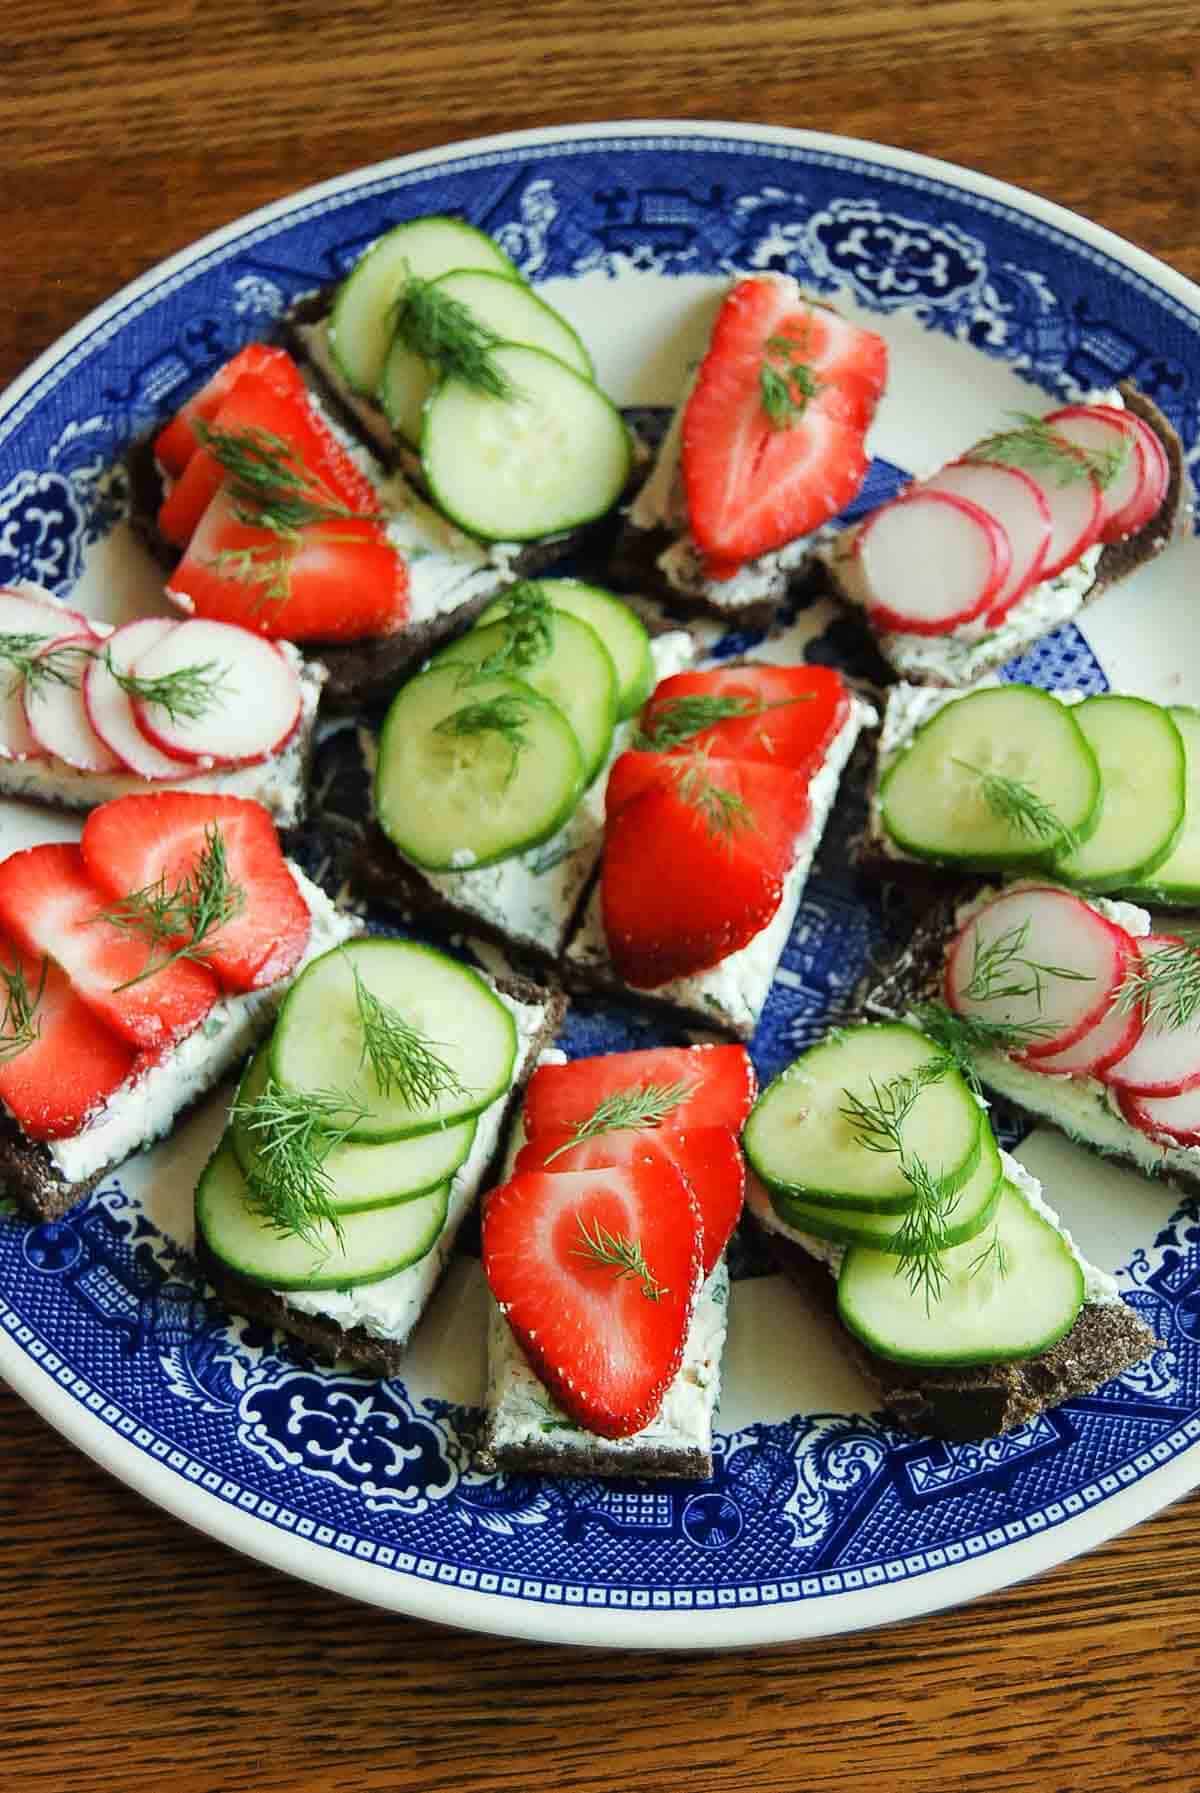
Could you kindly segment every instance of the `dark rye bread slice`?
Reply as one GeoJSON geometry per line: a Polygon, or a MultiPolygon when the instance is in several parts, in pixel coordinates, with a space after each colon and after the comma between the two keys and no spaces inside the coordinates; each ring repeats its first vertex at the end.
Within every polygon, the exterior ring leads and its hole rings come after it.
{"type": "MultiPolygon", "coordinates": [[[[294,1336],[320,1361],[349,1363],[371,1374],[388,1377],[399,1374],[409,1342],[381,1339],[362,1326],[346,1329],[330,1318],[298,1312],[282,1295],[238,1275],[213,1254],[197,1230],[194,1250],[198,1266],[228,1309],[294,1336]]],[[[492,976],[494,988],[518,1002],[544,1005],[543,1024],[527,1046],[523,1062],[508,1097],[496,1147],[480,1178],[479,1190],[486,1189],[500,1171],[507,1147],[507,1137],[540,1053],[552,1044],[566,1015],[567,999],[562,990],[539,985],[519,975],[492,976]]]]}
{"type": "Polygon", "coordinates": [[[10,1115],[0,1110],[0,1194],[13,1199],[28,1218],[38,1222],[47,1222],[61,1218],[79,1201],[91,1193],[111,1170],[111,1166],[103,1167],[91,1176],[78,1182],[68,1182],[56,1167],[45,1144],[26,1138],[10,1115]]]}
{"type": "Polygon", "coordinates": [[[836,1281],[829,1271],[795,1242],[765,1228],[759,1229],[781,1271],[801,1291],[807,1304],[835,1327],[843,1353],[877,1391],[886,1410],[906,1431],[956,1442],[979,1440],[1018,1428],[1041,1412],[1094,1390],[1145,1358],[1161,1343],[1133,1310],[1121,1302],[1087,1303],[1082,1307],[1070,1331],[1046,1351],[1028,1359],[963,1368],[921,1368],[892,1362],[871,1351],[842,1325],[837,1312],[836,1281]]]}
{"type": "MultiPolygon", "coordinates": [[[[1119,542],[1104,547],[1096,565],[1094,578],[1074,616],[1109,588],[1127,578],[1162,552],[1180,529],[1192,501],[1182,445],[1176,431],[1157,405],[1129,381],[1118,386],[1126,407],[1153,428],[1167,456],[1169,468],[1168,488],[1159,509],[1140,530],[1119,542]]],[[[973,661],[966,683],[974,683],[1032,645],[1046,630],[1034,624],[1019,643],[1005,638],[990,657],[986,653],[973,661]]],[[[835,564],[821,561],[821,577],[828,593],[842,602],[868,632],[885,660],[890,659],[885,639],[870,631],[862,608],[840,579],[835,564]]],[[[907,667],[893,669],[909,683],[940,686],[959,682],[938,675],[937,670],[907,667]]]]}
{"type": "Polygon", "coordinates": [[[773,564],[764,573],[765,587],[759,596],[737,605],[721,601],[722,582],[698,576],[696,585],[686,590],[673,584],[659,564],[659,557],[682,539],[666,525],[644,530],[636,526],[627,512],[608,565],[608,578],[615,589],[653,598],[671,614],[685,620],[691,618],[720,619],[727,627],[741,629],[768,629],[782,604],[811,580],[815,564],[808,559],[787,571],[773,564]]]}
{"type": "Polygon", "coordinates": [[[483,1471],[603,1479],[626,1478],[707,1480],[713,1473],[712,1451],[661,1444],[632,1447],[618,1457],[599,1448],[592,1452],[573,1443],[570,1454],[529,1444],[507,1447],[488,1435],[474,1453],[474,1464],[483,1471]]]}

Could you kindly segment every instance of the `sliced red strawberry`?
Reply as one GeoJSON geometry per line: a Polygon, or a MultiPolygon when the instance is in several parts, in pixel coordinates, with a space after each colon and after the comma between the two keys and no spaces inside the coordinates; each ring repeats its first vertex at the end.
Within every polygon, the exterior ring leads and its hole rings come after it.
{"type": "Polygon", "coordinates": [[[657,732],[677,732],[688,723],[688,699],[707,698],[739,703],[743,710],[704,728],[666,750],[679,754],[700,749],[725,758],[761,760],[807,772],[816,768],[846,720],[851,699],[841,673],[823,666],[780,666],[756,664],[687,671],[665,679],[657,686],[640,719],[642,733],[653,740],[657,732]]]}
{"type": "Polygon", "coordinates": [[[24,952],[11,941],[0,936],[0,1009],[8,1009],[7,1039],[0,1042],[0,1099],[25,1134],[32,1139],[47,1140],[69,1137],[79,1132],[90,1115],[137,1071],[135,1050],[106,1026],[72,988],[64,972],[50,960],[24,952]],[[28,1018],[29,1043],[21,1047],[11,1007],[17,999],[16,977],[22,978],[24,993],[34,1010],[28,1018]]]}
{"type": "Polygon", "coordinates": [[[94,809],[86,822],[80,845],[89,873],[110,901],[162,882],[168,890],[178,887],[193,875],[213,829],[220,830],[229,880],[241,892],[241,906],[231,919],[205,937],[205,963],[227,989],[242,991],[267,986],[292,971],[307,946],[311,925],[310,913],[282,854],[274,825],[266,809],[252,800],[203,793],[163,792],[131,795],[94,809]]]}
{"type": "Polygon", "coordinates": [[[168,586],[168,594],[185,609],[207,619],[237,624],[273,639],[300,641],[355,640],[388,633],[400,627],[408,615],[407,566],[391,545],[382,526],[362,516],[307,525],[290,537],[238,520],[230,494],[223,489],[208,508],[168,586]]]}
{"type": "Polygon", "coordinates": [[[263,343],[251,343],[224,364],[159,433],[154,442],[154,456],[170,478],[179,478],[199,444],[194,425],[197,420],[211,422],[239,379],[249,373],[281,393],[304,394],[304,382],[298,366],[284,349],[263,343]]]}
{"type": "Polygon", "coordinates": [[[707,1279],[725,1247],[742,1211],[745,1183],[745,1163],[736,1134],[724,1127],[696,1127],[683,1131],[667,1126],[659,1128],[625,1128],[606,1131],[577,1142],[574,1127],[546,1131],[526,1143],[516,1159],[516,1173],[539,1170],[559,1172],[594,1170],[665,1158],[682,1172],[698,1202],[701,1217],[703,1273],[707,1279]]]}
{"type": "Polygon", "coordinates": [[[51,956],[67,975],[75,991],[104,1024],[134,1046],[152,1049],[182,1039],[200,1023],[218,997],[217,981],[205,966],[179,959],[145,977],[141,976],[156,950],[146,939],[99,918],[112,899],[108,890],[90,877],[77,844],[51,843],[16,852],[0,863],[0,927],[27,953],[51,956]]]}
{"type": "Polygon", "coordinates": [[[802,302],[794,282],[755,276],[738,282],[724,300],[683,416],[681,464],[692,536],[712,562],[715,576],[726,577],[743,562],[811,532],[842,509],[858,492],[869,464],[862,441],[886,370],[886,346],[869,332],[859,332],[802,302]],[[780,380],[793,396],[773,417],[767,406],[763,375],[778,393],[780,380]]]}
{"type": "Polygon", "coordinates": [[[658,1047],[575,1060],[563,1065],[542,1065],[532,1075],[525,1095],[524,1128],[530,1141],[546,1133],[572,1132],[592,1120],[601,1104],[649,1087],[669,1090],[686,1083],[688,1092],[663,1119],[674,1130],[723,1128],[738,1134],[757,1096],[757,1083],[753,1066],[744,1046],[728,1044],[693,1047],[658,1047]]]}
{"type": "Polygon", "coordinates": [[[806,781],[787,769],[758,762],[659,755],[659,781],[622,805],[608,820],[601,878],[602,912],[610,954],[620,976],[635,987],[651,988],[711,968],[753,939],[777,912],[797,843],[811,816],[806,781]]]}
{"type": "Polygon", "coordinates": [[[701,1271],[701,1227],[696,1200],[679,1170],[662,1160],[593,1171],[521,1174],[489,1195],[482,1218],[483,1265],[489,1285],[527,1359],[565,1412],[591,1433],[614,1438],[632,1435],[651,1422],[680,1366],[701,1271]]]}

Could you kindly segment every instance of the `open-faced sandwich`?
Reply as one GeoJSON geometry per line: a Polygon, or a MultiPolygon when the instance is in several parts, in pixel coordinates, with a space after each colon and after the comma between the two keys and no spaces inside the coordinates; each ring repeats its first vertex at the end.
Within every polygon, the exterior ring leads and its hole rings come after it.
{"type": "Polygon", "coordinates": [[[908,1429],[956,1440],[978,1439],[1008,1430],[1065,1400],[1091,1391],[1146,1357],[1157,1341],[1120,1297],[1113,1279],[1086,1261],[1026,1169],[997,1146],[983,1105],[940,1043],[905,1024],[863,1024],[832,1033],[789,1066],[761,1095],[744,1129],[743,1143],[752,1171],[746,1201],[782,1270],[836,1326],[849,1356],[876,1388],[886,1409],[908,1429]]]}
{"type": "Polygon", "coordinates": [[[737,1135],[756,1094],[755,1074],[743,1047],[719,1046],[637,1051],[538,1067],[529,1084],[504,1183],[483,1199],[483,1269],[491,1291],[485,1433],[477,1461],[486,1468],[587,1476],[706,1477],[712,1473],[712,1425],[719,1394],[729,1292],[725,1247],[742,1211],[745,1177],[737,1135]]]}

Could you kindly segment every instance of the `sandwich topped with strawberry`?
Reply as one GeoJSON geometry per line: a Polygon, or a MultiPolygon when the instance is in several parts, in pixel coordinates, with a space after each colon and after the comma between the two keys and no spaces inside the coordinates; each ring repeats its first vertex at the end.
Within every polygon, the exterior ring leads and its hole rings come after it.
{"type": "Polygon", "coordinates": [[[673,607],[764,626],[809,564],[821,531],[856,497],[868,472],[867,433],[887,379],[887,346],[881,337],[850,322],[827,304],[808,297],[791,277],[771,273],[737,277],[720,305],[707,348],[663,441],[652,472],[630,508],[614,567],[622,582],[652,591],[673,607]]]}

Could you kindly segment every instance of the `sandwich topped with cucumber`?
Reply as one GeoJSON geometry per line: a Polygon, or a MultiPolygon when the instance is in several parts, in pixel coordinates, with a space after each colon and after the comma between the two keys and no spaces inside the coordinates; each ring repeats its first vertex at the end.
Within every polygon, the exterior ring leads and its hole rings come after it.
{"type": "Polygon", "coordinates": [[[519,979],[494,978],[417,941],[372,937],[347,943],[314,960],[293,986],[268,1043],[252,1058],[242,1077],[227,1128],[196,1190],[197,1250],[217,1291],[232,1308],[290,1332],[323,1358],[343,1358],[383,1375],[395,1373],[414,1329],[446,1268],[456,1236],[499,1156],[509,1115],[538,1056],[554,1037],[566,1008],[561,996],[519,979]]]}
{"type": "Polygon", "coordinates": [[[1163,551],[1179,527],[1186,501],[1181,443],[1165,417],[1146,396],[1127,383],[1094,402],[1063,406],[1043,416],[1021,413],[929,478],[919,480],[828,545],[822,553],[833,591],[862,614],[882,655],[898,676],[914,684],[959,687],[972,683],[1078,613],[1083,605],[1163,551]]]}
{"type": "Polygon", "coordinates": [[[908,1429],[958,1441],[988,1437],[1023,1424],[1044,1409],[1093,1390],[1146,1357],[1157,1341],[1122,1300],[1112,1278],[1086,1261],[1026,1168],[996,1145],[985,1107],[942,1043],[906,1024],[864,1024],[833,1033],[791,1064],[761,1095],[744,1128],[743,1144],[751,1172],[746,1201],[782,1270],[839,1329],[845,1348],[895,1418],[908,1429]]]}

